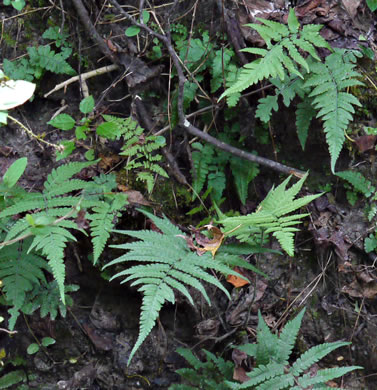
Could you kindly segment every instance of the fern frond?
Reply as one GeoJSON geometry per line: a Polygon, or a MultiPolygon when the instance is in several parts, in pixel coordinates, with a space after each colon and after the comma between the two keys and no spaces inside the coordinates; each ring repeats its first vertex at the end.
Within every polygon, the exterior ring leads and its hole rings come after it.
{"type": "MultiPolygon", "coordinates": [[[[57,168],[52,170],[52,172],[48,175],[47,179],[44,184],[44,193],[49,194],[57,190],[57,187],[63,185],[67,185],[67,180],[71,179],[74,175],[78,173],[83,169],[92,165],[99,161],[93,161],[89,162],[72,162],[61,166],[57,168]]],[[[62,195],[68,192],[56,193],[55,192],[54,196],[62,195]]],[[[82,184],[86,182],[80,181],[82,184]]],[[[61,188],[62,192],[65,189],[61,188]]],[[[78,187],[74,189],[79,189],[78,187]]],[[[79,182],[73,182],[78,183],[79,182]]]]}
{"type": "Polygon", "coordinates": [[[45,280],[43,269],[46,269],[46,262],[40,257],[34,254],[28,254],[26,250],[31,241],[29,240],[23,244],[16,244],[3,248],[0,252],[0,278],[3,283],[3,290],[5,294],[7,302],[13,306],[10,312],[12,317],[9,320],[9,326],[11,330],[13,329],[21,308],[24,304],[26,299],[26,293],[32,290],[34,286],[45,280]]]}
{"type": "Polygon", "coordinates": [[[260,365],[257,367],[250,373],[247,375],[251,378],[238,387],[240,389],[246,389],[260,384],[272,378],[278,377],[281,381],[281,377],[284,373],[284,366],[277,363],[272,362],[266,365],[260,365]]]}
{"type": "Polygon", "coordinates": [[[235,217],[226,217],[218,222],[224,225],[224,230],[230,232],[229,235],[237,237],[242,242],[252,240],[252,236],[257,232],[265,231],[267,234],[271,234],[277,239],[284,250],[291,256],[293,256],[294,250],[294,243],[293,241],[294,233],[298,229],[291,227],[300,223],[307,214],[295,214],[288,216],[285,215],[293,212],[309,203],[322,194],[312,195],[308,195],[298,199],[293,199],[300,190],[307,176],[306,175],[289,189],[286,188],[291,177],[288,178],[276,188],[272,188],[266,197],[260,204],[256,212],[245,216],[235,217]]]}
{"type": "Polygon", "coordinates": [[[98,206],[92,207],[92,214],[87,214],[87,218],[90,222],[90,226],[93,248],[93,261],[95,265],[104,249],[106,243],[110,236],[110,233],[114,226],[114,219],[116,216],[120,216],[119,210],[127,203],[125,194],[117,194],[116,197],[111,204],[107,202],[99,202],[98,206]]]}
{"type": "Polygon", "coordinates": [[[227,89],[220,97],[220,99],[227,96],[231,96],[242,91],[264,79],[279,77],[283,81],[288,71],[288,75],[296,75],[303,79],[300,68],[309,71],[309,65],[306,59],[301,55],[300,51],[306,52],[312,55],[315,59],[320,60],[315,47],[325,47],[331,50],[327,42],[320,36],[319,31],[323,27],[318,25],[307,25],[302,28],[300,32],[300,38],[297,38],[300,24],[291,8],[288,19],[288,27],[282,24],[272,21],[256,18],[261,24],[248,24],[248,26],[256,30],[265,41],[269,50],[257,48],[247,48],[242,51],[261,56],[262,57],[244,66],[236,82],[227,89]]]}
{"type": "MultiPolygon", "coordinates": [[[[129,357],[128,364],[137,350],[151,331],[154,326],[160,310],[166,301],[175,303],[174,289],[178,290],[187,297],[190,295],[185,285],[196,288],[210,304],[209,298],[202,284],[203,280],[219,288],[229,297],[229,293],[216,277],[207,272],[206,269],[212,269],[223,273],[227,275],[231,274],[242,277],[225,263],[214,260],[208,252],[200,256],[190,250],[185,240],[183,232],[171,223],[166,217],[160,218],[143,211],[164,234],[153,231],[115,231],[141,240],[136,242],[110,246],[110,247],[129,250],[125,254],[107,264],[104,268],[117,264],[130,261],[138,261],[147,263],[133,266],[117,273],[111,278],[126,277],[122,282],[132,281],[132,285],[140,285],[139,290],[143,295],[140,322],[140,329],[138,337],[129,357]]],[[[192,298],[188,298],[191,303],[192,298]]]]}
{"type": "Polygon", "coordinates": [[[311,73],[308,77],[304,85],[307,89],[309,86],[312,90],[308,97],[313,97],[313,105],[317,112],[317,117],[324,121],[324,128],[331,158],[331,168],[334,173],[335,170],[335,164],[342,148],[345,138],[344,133],[350,121],[352,121],[354,112],[354,106],[361,106],[359,100],[354,96],[349,93],[344,91],[347,87],[362,85],[362,82],[356,78],[361,75],[354,70],[356,66],[355,62],[347,61],[346,50],[335,49],[335,52],[330,55],[326,58],[325,63],[315,62],[311,62],[311,73]]]}
{"type": "Polygon", "coordinates": [[[349,366],[347,367],[338,367],[327,369],[318,370],[314,376],[311,374],[306,374],[298,379],[298,384],[303,388],[308,388],[311,386],[318,384],[323,384],[333,379],[346,375],[347,373],[357,369],[363,368],[359,366],[349,366]]]}
{"type": "Polygon", "coordinates": [[[59,288],[61,301],[65,304],[64,285],[65,276],[64,255],[64,250],[68,240],[76,241],[75,237],[70,232],[64,228],[59,226],[50,226],[46,234],[38,235],[35,236],[32,243],[29,248],[28,253],[33,249],[38,250],[48,259],[48,264],[52,271],[54,278],[57,282],[59,288]]]}
{"type": "Polygon", "coordinates": [[[288,360],[292,352],[294,346],[296,342],[297,336],[300,329],[302,320],[306,310],[305,307],[295,318],[287,323],[284,327],[282,331],[279,336],[277,354],[279,358],[279,363],[288,364],[288,360]]]}
{"type": "Polygon", "coordinates": [[[367,197],[369,197],[374,193],[376,189],[375,188],[370,181],[365,178],[360,172],[348,171],[344,171],[340,172],[337,172],[336,175],[337,176],[345,180],[351,184],[354,188],[357,191],[363,194],[367,197]]]}
{"type": "Polygon", "coordinates": [[[193,197],[200,193],[204,186],[207,176],[209,172],[209,166],[211,163],[214,152],[213,147],[207,144],[204,146],[199,143],[195,143],[191,145],[196,150],[192,152],[192,158],[193,162],[194,172],[192,172],[193,176],[193,183],[192,185],[196,193],[197,194],[193,194],[193,197]]]}
{"type": "Polygon", "coordinates": [[[296,111],[296,125],[298,137],[302,148],[304,151],[308,133],[309,127],[312,120],[315,116],[316,112],[313,106],[311,99],[308,97],[300,103],[298,103],[296,111]]]}
{"type": "Polygon", "coordinates": [[[292,366],[291,371],[293,375],[298,376],[312,365],[320,360],[325,356],[334,350],[344,346],[352,344],[348,342],[344,342],[338,341],[340,342],[326,343],[315,346],[311,348],[298,358],[292,366]]]}

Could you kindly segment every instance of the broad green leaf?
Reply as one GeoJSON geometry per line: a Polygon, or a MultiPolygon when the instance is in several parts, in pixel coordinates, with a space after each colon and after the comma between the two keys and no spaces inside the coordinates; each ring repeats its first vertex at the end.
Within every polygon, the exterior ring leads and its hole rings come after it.
{"type": "Polygon", "coordinates": [[[147,24],[149,22],[150,18],[150,13],[148,11],[144,10],[142,11],[144,12],[142,12],[144,24],[147,24]]]}
{"type": "Polygon", "coordinates": [[[27,164],[27,159],[28,158],[24,157],[17,160],[10,166],[5,174],[4,173],[3,180],[4,184],[9,188],[13,187],[17,182],[24,172],[26,168],[27,164]]]}
{"type": "Polygon", "coordinates": [[[46,123],[56,128],[63,130],[71,130],[75,125],[75,120],[70,115],[63,113],[57,116],[53,119],[46,123]]]}
{"type": "Polygon", "coordinates": [[[87,114],[93,111],[95,104],[95,102],[93,96],[90,95],[82,100],[79,107],[80,111],[84,114],[87,114]]]}
{"type": "Polygon", "coordinates": [[[376,9],[377,11],[377,0],[366,0],[368,6],[371,11],[374,12],[376,9]]]}
{"type": "Polygon", "coordinates": [[[8,80],[0,83],[0,110],[8,110],[23,104],[32,97],[36,87],[36,84],[27,81],[21,80],[8,80]]]}
{"type": "Polygon", "coordinates": [[[139,34],[140,30],[140,28],[136,26],[130,26],[130,27],[126,29],[125,34],[128,37],[133,37],[139,34]]]}
{"type": "Polygon", "coordinates": [[[12,5],[16,10],[20,11],[24,8],[26,4],[24,0],[14,0],[12,1],[12,5]]]}
{"type": "Polygon", "coordinates": [[[109,139],[115,139],[117,135],[118,126],[116,123],[112,122],[104,122],[98,126],[96,130],[97,134],[102,137],[109,139]]]}
{"type": "Polygon", "coordinates": [[[41,344],[45,347],[49,346],[50,345],[55,344],[56,340],[50,337],[44,337],[42,340],[41,344]]]}
{"type": "Polygon", "coordinates": [[[33,343],[29,345],[27,349],[27,353],[30,355],[37,353],[39,351],[39,347],[38,344],[34,343],[33,343]]]}

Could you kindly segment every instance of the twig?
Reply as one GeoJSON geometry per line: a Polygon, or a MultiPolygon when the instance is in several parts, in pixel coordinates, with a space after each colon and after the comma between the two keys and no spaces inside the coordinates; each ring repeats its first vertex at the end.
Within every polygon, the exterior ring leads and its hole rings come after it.
{"type": "Polygon", "coordinates": [[[114,65],[109,65],[84,73],[78,76],[75,76],[59,84],[58,84],[51,90],[44,95],[44,98],[48,97],[48,96],[57,91],[63,88],[66,88],[68,85],[78,81],[82,80],[86,80],[93,77],[107,73],[111,72],[114,70],[119,69],[118,65],[112,64],[114,65]]]}

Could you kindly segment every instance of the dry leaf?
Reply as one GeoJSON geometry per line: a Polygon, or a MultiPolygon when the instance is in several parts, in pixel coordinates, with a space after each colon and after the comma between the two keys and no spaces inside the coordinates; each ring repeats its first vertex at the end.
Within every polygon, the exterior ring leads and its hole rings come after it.
{"type": "Polygon", "coordinates": [[[242,367],[236,366],[234,369],[233,375],[233,379],[242,383],[246,382],[246,381],[250,380],[250,377],[246,375],[246,372],[244,368],[242,367]]]}
{"type": "MultiPolygon", "coordinates": [[[[227,282],[231,284],[237,288],[250,284],[250,282],[249,281],[235,275],[228,275],[227,280],[227,282]]],[[[242,271],[237,267],[235,267],[234,270],[242,275],[243,275],[242,271]]]]}
{"type": "Polygon", "coordinates": [[[214,257],[217,251],[221,245],[224,239],[224,235],[220,229],[210,224],[210,225],[203,226],[209,231],[210,231],[213,237],[209,238],[204,235],[199,231],[202,229],[197,229],[192,227],[191,229],[194,233],[197,244],[202,247],[194,247],[197,249],[197,253],[200,255],[208,251],[211,252],[213,257],[214,257]]]}

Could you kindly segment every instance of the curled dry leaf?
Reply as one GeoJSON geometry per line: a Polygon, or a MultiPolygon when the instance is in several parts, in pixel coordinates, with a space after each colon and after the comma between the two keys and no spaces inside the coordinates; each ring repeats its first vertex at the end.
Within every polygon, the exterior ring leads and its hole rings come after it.
{"type": "Polygon", "coordinates": [[[196,243],[201,246],[199,247],[194,246],[197,251],[199,255],[204,253],[208,251],[211,252],[213,257],[214,257],[217,251],[221,245],[224,239],[224,235],[220,229],[210,224],[210,225],[203,226],[212,234],[212,238],[207,237],[200,232],[201,229],[192,228],[190,229],[194,232],[196,243]]]}

